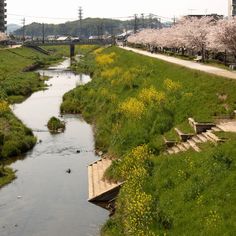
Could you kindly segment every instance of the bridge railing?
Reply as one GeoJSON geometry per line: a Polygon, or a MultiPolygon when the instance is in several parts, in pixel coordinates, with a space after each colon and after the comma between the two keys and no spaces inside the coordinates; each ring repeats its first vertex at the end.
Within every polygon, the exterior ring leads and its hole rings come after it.
{"type": "Polygon", "coordinates": [[[27,46],[41,46],[46,45],[44,46],[57,45],[72,45],[70,44],[79,45],[106,45],[114,43],[112,39],[81,39],[79,40],[44,40],[46,41],[39,40],[35,40],[24,42],[24,45],[27,46]]]}

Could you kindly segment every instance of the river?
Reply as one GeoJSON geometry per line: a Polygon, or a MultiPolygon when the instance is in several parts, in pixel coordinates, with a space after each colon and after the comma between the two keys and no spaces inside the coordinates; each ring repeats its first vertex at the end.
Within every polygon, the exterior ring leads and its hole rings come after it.
{"type": "Polygon", "coordinates": [[[87,165],[92,162],[98,159],[94,152],[94,139],[92,127],[84,121],[82,117],[73,115],[62,116],[66,123],[66,129],[64,133],[52,135],[48,132],[46,125],[49,119],[53,116],[59,117],[60,113],[59,107],[62,101],[62,96],[79,84],[84,84],[90,81],[89,76],[83,75],[76,75],[67,69],[70,64],[70,60],[66,60],[58,66],[44,70],[38,71],[42,75],[50,76],[50,80],[46,82],[49,86],[47,90],[36,92],[24,102],[13,106],[13,110],[17,117],[23,121],[26,125],[34,130],[34,134],[42,141],[36,145],[32,151],[28,152],[24,158],[12,164],[12,168],[17,171],[17,178],[14,182],[0,190],[0,236],[94,236],[99,235],[100,227],[104,223],[108,216],[108,212],[87,202],[88,192],[87,165]],[[68,168],[72,170],[71,174],[65,173],[68,168]],[[77,150],[83,150],[78,154],[77,150]]]}

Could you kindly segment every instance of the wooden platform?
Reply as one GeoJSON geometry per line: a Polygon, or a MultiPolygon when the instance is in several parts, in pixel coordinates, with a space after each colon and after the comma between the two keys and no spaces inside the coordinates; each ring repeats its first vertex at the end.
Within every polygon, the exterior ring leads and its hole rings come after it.
{"type": "Polygon", "coordinates": [[[89,193],[89,197],[88,201],[97,205],[104,208],[109,210],[111,204],[117,196],[121,187],[122,183],[118,182],[114,182],[107,180],[103,178],[105,172],[112,162],[109,158],[103,158],[93,163],[88,166],[88,175],[89,193]]]}

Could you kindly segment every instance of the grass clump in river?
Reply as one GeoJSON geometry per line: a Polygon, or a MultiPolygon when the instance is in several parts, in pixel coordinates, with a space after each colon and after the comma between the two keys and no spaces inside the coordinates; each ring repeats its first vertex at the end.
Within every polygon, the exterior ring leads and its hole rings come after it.
{"type": "Polygon", "coordinates": [[[229,139],[224,143],[217,146],[209,144],[199,147],[203,150],[200,154],[190,151],[172,156],[163,155],[163,135],[170,135],[174,127],[178,127],[187,132],[192,132],[186,121],[188,117],[194,117],[198,122],[214,121],[215,117],[223,115],[231,116],[235,108],[236,96],[235,92],[236,82],[231,80],[185,68],[123,50],[115,47],[97,49],[85,57],[85,59],[73,68],[79,72],[86,67],[94,78],[91,82],[75,89],[65,95],[61,110],[65,112],[81,112],[86,119],[96,124],[95,135],[97,147],[118,157],[106,174],[110,178],[126,181],[118,196],[116,213],[103,228],[102,234],[106,236],[136,235],[233,235],[236,229],[236,215],[232,205],[236,198],[235,184],[236,136],[227,134],[229,139]]]}
{"type": "Polygon", "coordinates": [[[51,133],[52,131],[52,133],[59,132],[63,132],[65,129],[65,122],[55,117],[51,117],[47,124],[47,126],[51,133]]]}
{"type": "Polygon", "coordinates": [[[15,174],[12,170],[12,169],[5,167],[0,167],[0,187],[2,187],[8,184],[13,180],[16,178],[15,174]]]}

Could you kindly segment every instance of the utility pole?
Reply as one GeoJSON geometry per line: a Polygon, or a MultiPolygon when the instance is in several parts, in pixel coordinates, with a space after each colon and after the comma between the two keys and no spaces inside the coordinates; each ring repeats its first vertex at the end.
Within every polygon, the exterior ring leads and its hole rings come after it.
{"type": "Polygon", "coordinates": [[[173,25],[176,25],[176,17],[174,15],[173,20],[173,25]]]}
{"type": "Polygon", "coordinates": [[[152,28],[152,14],[150,12],[149,17],[149,28],[152,28]]]}
{"type": "Polygon", "coordinates": [[[145,26],[144,17],[144,13],[141,14],[142,23],[142,27],[144,30],[145,26]]]}
{"type": "Polygon", "coordinates": [[[45,41],[45,24],[43,22],[42,27],[42,42],[44,45],[45,41]]]}
{"type": "Polygon", "coordinates": [[[138,18],[136,13],[134,16],[134,33],[137,33],[138,27],[138,18]]]}
{"type": "Polygon", "coordinates": [[[78,13],[79,21],[79,26],[78,35],[81,39],[82,31],[82,23],[83,15],[83,11],[82,7],[79,7],[78,13]]]}
{"type": "Polygon", "coordinates": [[[22,31],[22,39],[24,43],[25,40],[25,23],[26,21],[24,17],[22,20],[22,26],[23,24],[22,31]]]}

